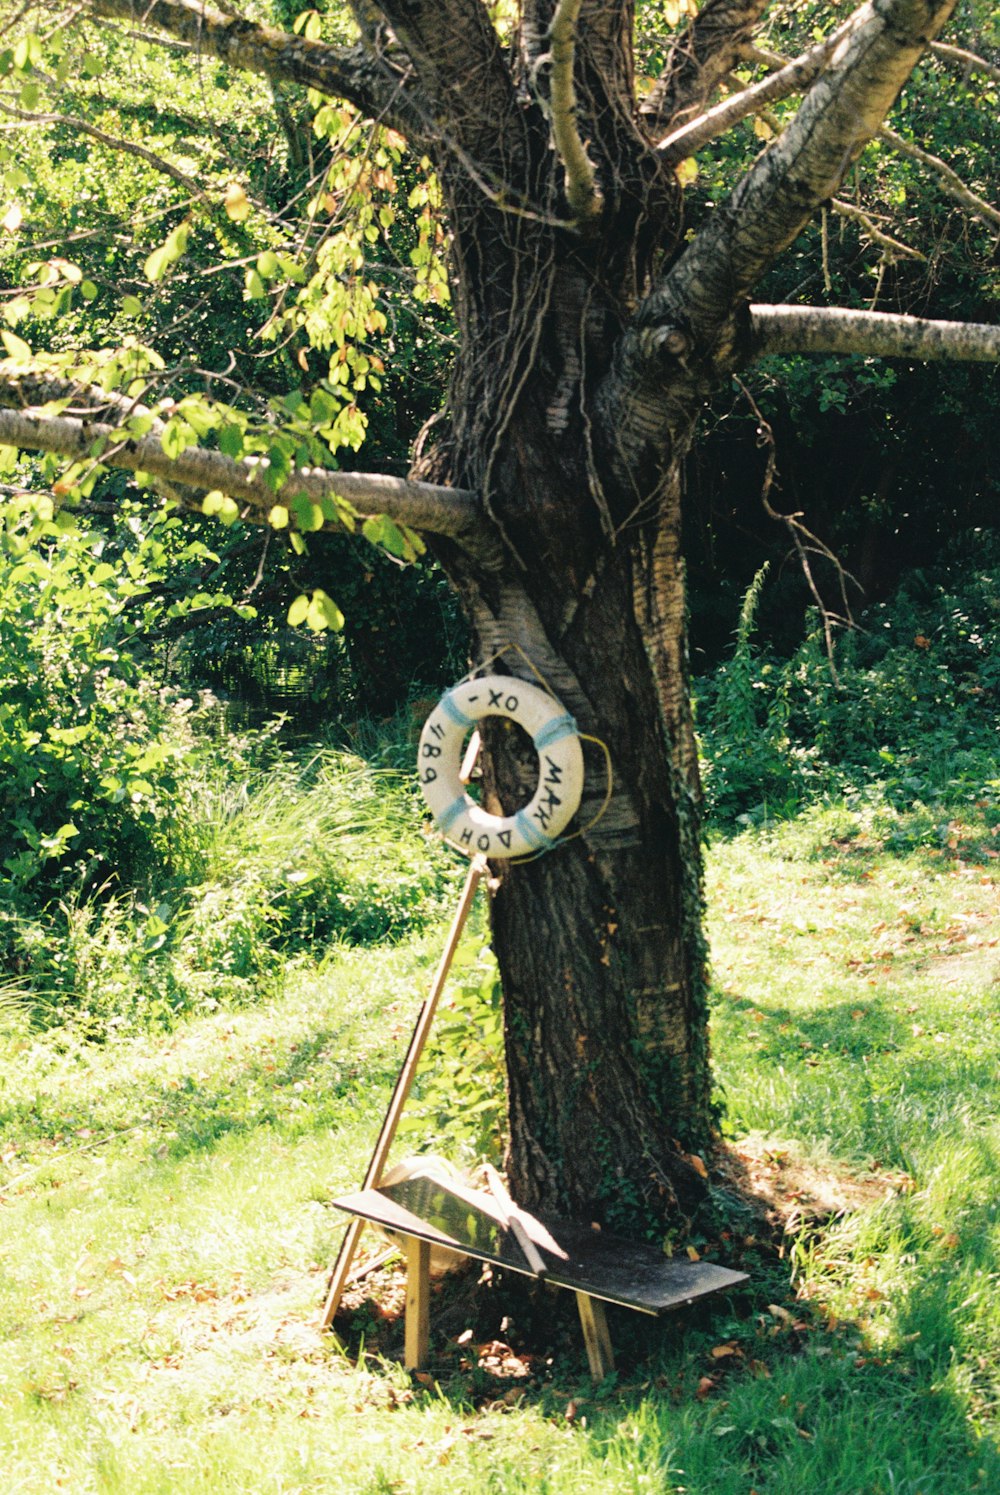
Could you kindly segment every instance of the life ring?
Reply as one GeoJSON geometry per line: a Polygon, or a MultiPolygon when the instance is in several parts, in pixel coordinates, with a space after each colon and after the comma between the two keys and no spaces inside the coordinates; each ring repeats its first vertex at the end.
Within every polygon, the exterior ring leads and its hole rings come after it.
{"type": "Polygon", "coordinates": [[[575,720],[543,689],[512,677],[489,676],[462,682],[447,692],[426,720],[418,747],[418,771],[420,786],[441,832],[461,850],[497,858],[513,858],[550,850],[580,804],[584,773],[583,756],[575,720]],[[463,742],[470,728],[487,716],[502,716],[514,721],[529,735],[538,754],[538,785],[532,800],[515,814],[503,817],[487,813],[465,790],[460,779],[463,742]]]}

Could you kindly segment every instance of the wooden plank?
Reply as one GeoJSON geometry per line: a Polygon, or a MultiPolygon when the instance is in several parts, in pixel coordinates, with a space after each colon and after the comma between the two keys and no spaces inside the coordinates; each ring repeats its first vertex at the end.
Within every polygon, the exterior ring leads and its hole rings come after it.
{"type": "Polygon", "coordinates": [[[409,1370],[420,1370],[425,1367],[429,1352],[430,1257],[431,1247],[429,1242],[411,1236],[406,1238],[407,1285],[406,1297],[404,1366],[409,1370]]]}
{"type": "Polygon", "coordinates": [[[614,1356],[603,1301],[577,1290],[576,1297],[592,1379],[598,1384],[614,1371],[614,1356]]]}
{"type": "MultiPolygon", "coordinates": [[[[477,856],[471,861],[462,892],[428,996],[421,1007],[365,1177],[364,1189],[373,1189],[379,1182],[412,1084],[455,953],[481,880],[488,870],[485,857],[477,856]]],[[[332,1273],[320,1322],[321,1328],[326,1329],[332,1323],[348,1280],[352,1263],[363,1228],[363,1220],[358,1218],[346,1232],[332,1273]]]]}
{"type": "Polygon", "coordinates": [[[501,1211],[504,1223],[512,1232],[522,1251],[529,1267],[536,1277],[543,1279],[547,1274],[548,1268],[517,1215],[517,1207],[507,1191],[495,1169],[488,1162],[485,1166],[487,1180],[492,1194],[501,1211]]]}
{"type": "MultiPolygon", "coordinates": [[[[653,1315],[678,1309],[702,1297],[736,1287],[747,1280],[746,1274],[709,1262],[667,1258],[650,1246],[625,1240],[605,1231],[593,1231],[587,1225],[546,1216],[538,1218],[522,1213],[521,1218],[547,1266],[547,1282],[653,1315]]],[[[498,1206],[491,1195],[462,1189],[425,1177],[417,1177],[332,1201],[336,1206],[400,1232],[453,1248],[475,1258],[527,1275],[533,1275],[512,1235],[503,1226],[498,1206]]]]}

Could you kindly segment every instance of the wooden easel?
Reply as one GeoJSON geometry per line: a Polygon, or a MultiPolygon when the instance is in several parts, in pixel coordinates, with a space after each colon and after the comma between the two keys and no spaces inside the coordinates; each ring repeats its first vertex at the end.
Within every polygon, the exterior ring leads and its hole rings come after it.
{"type": "MultiPolygon", "coordinates": [[[[379,1184],[414,1078],[457,947],[467,921],[479,884],[488,871],[486,858],[478,855],[471,861],[462,892],[429,993],[421,1007],[365,1177],[364,1189],[374,1189],[379,1184]]],[[[361,1217],[354,1217],[344,1237],[331,1277],[320,1325],[325,1329],[331,1324],[350,1276],[350,1271],[365,1223],[361,1217]]]]}

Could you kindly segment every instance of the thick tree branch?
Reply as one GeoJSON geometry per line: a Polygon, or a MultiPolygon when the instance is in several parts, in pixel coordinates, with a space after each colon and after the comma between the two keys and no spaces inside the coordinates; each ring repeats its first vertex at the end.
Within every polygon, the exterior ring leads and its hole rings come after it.
{"type": "Polygon", "coordinates": [[[292,82],[346,100],[367,116],[383,120],[419,137],[420,117],[411,106],[411,85],[382,59],[373,56],[365,46],[343,47],[312,40],[219,11],[201,0],[87,0],[88,9],[96,16],[151,25],[190,45],[193,51],[215,57],[229,65],[279,81],[292,82]]]}
{"type": "Polygon", "coordinates": [[[565,169],[565,193],[573,217],[583,223],[598,216],[603,208],[603,198],[597,185],[595,171],[579,132],[576,115],[577,105],[574,78],[576,47],[576,31],[582,0],[559,0],[552,21],[550,33],[551,59],[550,93],[552,134],[556,149],[565,169]]]}
{"type": "Polygon", "coordinates": [[[825,71],[812,86],[791,124],[746,173],[726,205],[716,212],[639,314],[639,327],[687,325],[705,351],[721,366],[735,350],[735,317],[752,287],[807,223],[817,208],[832,196],[852,163],[875,133],[928,42],[949,16],[956,0],[873,0],[857,12],[825,71]]]}
{"type": "Polygon", "coordinates": [[[878,129],[923,50],[950,15],[956,0],[872,0],[853,15],[850,27],[784,133],[756,160],[725,204],[716,211],[642,306],[618,345],[612,369],[598,397],[602,430],[615,454],[621,479],[646,468],[652,473],[691,435],[679,412],[706,397],[717,379],[737,369],[748,356],[748,294],[783,250],[790,245],[820,205],[832,198],[848,169],[878,129]],[[678,406],[663,397],[666,380],[674,382],[678,406]]]}
{"type": "MultiPolygon", "coordinates": [[[[1000,212],[985,199],[973,192],[962,182],[961,177],[940,158],[908,141],[887,126],[882,126],[877,135],[899,153],[919,162],[936,176],[944,192],[958,202],[971,213],[990,225],[1000,225],[1000,212]]],[[[933,53],[955,61],[961,61],[970,68],[1000,79],[1000,70],[978,57],[959,48],[933,43],[930,48],[933,53]]],[[[778,54],[757,49],[754,53],[755,60],[779,70],[766,79],[758,88],[774,82],[777,78],[787,76],[795,65],[778,54]]],[[[672,136],[661,143],[661,148],[668,145],[672,136]]],[[[696,120],[692,129],[701,123],[696,120]]],[[[795,85],[785,92],[793,92],[795,85]]]]}
{"type": "Polygon", "coordinates": [[[680,37],[662,74],[644,101],[641,110],[645,124],[650,131],[660,132],[703,112],[719,86],[746,53],[756,27],[770,0],[708,0],[680,37]]]}
{"type": "Polygon", "coordinates": [[[848,309],[756,304],[751,306],[751,345],[756,358],[776,354],[853,354],[924,361],[1000,362],[1000,326],[925,319],[893,314],[848,309]]]}
{"type": "Polygon", "coordinates": [[[440,134],[452,138],[481,162],[492,162],[508,134],[507,125],[517,112],[513,79],[483,0],[376,0],[377,9],[384,15],[411,62],[440,134]]]}
{"type": "MultiPolygon", "coordinates": [[[[385,515],[420,532],[451,539],[480,557],[487,547],[487,531],[478,499],[472,492],[386,475],[329,471],[321,468],[294,468],[277,494],[267,480],[268,462],[263,458],[233,459],[213,450],[193,446],[172,458],[164,453],[158,434],[131,439],[120,424],[78,415],[51,415],[36,407],[18,408],[22,379],[0,370],[0,445],[55,454],[79,462],[98,461],[105,466],[145,474],[204,493],[218,490],[242,502],[246,516],[258,522],[265,521],[273,506],[302,494],[314,501],[335,497],[346,499],[363,515],[385,515]]],[[[110,401],[101,391],[75,391],[97,410],[123,406],[121,398],[110,401]]]]}

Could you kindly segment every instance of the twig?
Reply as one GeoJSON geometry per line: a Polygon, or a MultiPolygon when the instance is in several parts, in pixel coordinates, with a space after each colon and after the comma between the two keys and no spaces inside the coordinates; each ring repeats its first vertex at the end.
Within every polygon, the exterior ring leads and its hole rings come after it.
{"type": "Polygon", "coordinates": [[[879,138],[887,142],[895,150],[929,168],[938,178],[945,192],[982,220],[996,226],[1000,226],[1000,210],[966,187],[959,175],[940,158],[907,141],[887,126],[883,126],[879,132],[879,138]]]}
{"type": "Polygon", "coordinates": [[[727,99],[658,142],[657,151],[671,164],[692,155],[733,125],[772,102],[778,101],[804,88],[818,76],[841,38],[853,23],[847,22],[820,43],[759,82],[727,99]]]}
{"type": "Polygon", "coordinates": [[[777,478],[776,445],[773,430],[746,385],[736,377],[736,383],[750,407],[757,422],[757,446],[766,449],[766,465],[761,494],[762,505],[768,517],[785,525],[797,554],[810,592],[818,608],[823,626],[826,651],[832,680],[838,690],[843,689],[834,658],[833,625],[855,627],[844,580],[849,580],[860,588],[860,584],[844,567],[832,550],[803,524],[801,512],[781,513],[770,503],[770,492],[777,478]],[[809,554],[817,554],[830,561],[835,570],[844,610],[842,615],[833,614],[822,599],[809,560],[809,554]]]}
{"type": "Polygon", "coordinates": [[[9,1192],[16,1186],[46,1168],[80,1153],[94,1150],[120,1138],[142,1129],[142,1124],[136,1124],[114,1132],[104,1137],[83,1143],[76,1147],[65,1150],[46,1159],[0,1185],[0,1194],[9,1192]]]}

